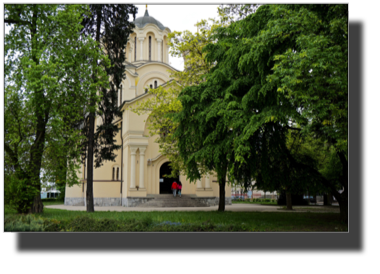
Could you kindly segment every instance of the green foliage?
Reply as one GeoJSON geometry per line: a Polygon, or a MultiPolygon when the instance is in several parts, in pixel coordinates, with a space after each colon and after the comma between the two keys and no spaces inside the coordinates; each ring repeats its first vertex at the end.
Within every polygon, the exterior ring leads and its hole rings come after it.
{"type": "Polygon", "coordinates": [[[19,232],[45,231],[44,230],[44,220],[40,217],[32,215],[14,215],[10,216],[6,216],[4,222],[4,231],[19,232]]]}
{"type": "MultiPolygon", "coordinates": [[[[83,130],[84,136],[88,137],[82,143],[83,158],[91,154],[87,151],[91,148],[94,155],[95,168],[97,168],[103,165],[104,161],[114,161],[116,157],[115,151],[121,148],[121,145],[116,145],[116,135],[119,131],[121,127],[114,123],[115,119],[122,116],[121,107],[117,105],[118,99],[118,91],[121,87],[122,80],[126,78],[125,52],[124,51],[130,35],[133,32],[134,24],[129,21],[131,15],[134,19],[138,9],[134,5],[128,4],[91,4],[89,7],[90,13],[84,16],[83,21],[83,32],[87,37],[91,37],[96,41],[99,48],[106,53],[110,61],[110,65],[103,62],[98,63],[99,67],[105,69],[109,80],[106,86],[99,86],[99,92],[101,99],[97,103],[96,116],[101,118],[101,123],[97,125],[96,129],[91,128],[90,124],[95,115],[94,110],[89,109],[90,114],[94,116],[89,119],[84,119],[83,130]],[[90,138],[89,134],[93,135],[95,129],[95,135],[90,138]],[[93,139],[93,144],[88,143],[93,139]]],[[[97,75],[92,75],[95,83],[97,75]]],[[[93,101],[91,105],[96,105],[93,101]]]]}
{"type": "Polygon", "coordinates": [[[66,230],[76,232],[98,232],[121,231],[148,231],[153,221],[149,218],[144,218],[140,220],[132,219],[122,222],[116,220],[110,219],[99,219],[99,220],[86,216],[79,216],[67,224],[66,230]]]}
{"type": "Polygon", "coordinates": [[[219,16],[225,20],[225,21],[232,22],[244,19],[246,17],[251,14],[255,12],[259,6],[258,4],[233,4],[223,5],[223,4],[218,7],[218,12],[219,16]]]}
{"type": "Polygon", "coordinates": [[[24,212],[33,204],[32,210],[38,212],[42,210],[40,198],[41,181],[55,181],[60,178],[61,183],[71,185],[77,182],[76,170],[80,160],[80,152],[77,148],[83,138],[78,127],[84,115],[83,110],[90,98],[99,98],[96,94],[97,87],[105,85],[107,80],[104,69],[93,66],[93,60],[100,60],[105,63],[110,62],[96,46],[94,40],[83,37],[80,35],[82,16],[88,12],[86,6],[80,5],[5,5],[5,23],[11,27],[5,38],[5,92],[4,96],[5,116],[4,124],[5,136],[4,146],[5,150],[7,193],[10,204],[19,203],[18,208],[24,212]],[[95,71],[99,77],[93,83],[91,75],[95,71]]]}
{"type": "Polygon", "coordinates": [[[33,200],[36,195],[39,195],[39,191],[35,188],[29,185],[26,178],[22,179],[19,179],[14,175],[6,178],[5,183],[4,195],[7,197],[6,201],[9,206],[16,208],[17,212],[27,213],[32,204],[33,200]]]}
{"type": "Polygon", "coordinates": [[[339,170],[341,185],[347,190],[347,124],[348,95],[347,14],[347,5],[263,5],[245,19],[231,23],[228,27],[216,28],[211,39],[216,42],[207,44],[203,50],[207,62],[214,65],[201,84],[183,89],[179,97],[183,107],[177,117],[179,124],[176,134],[179,139],[180,154],[187,166],[187,173],[194,178],[199,177],[199,166],[206,166],[210,169],[218,168],[225,159],[230,181],[249,184],[254,178],[260,188],[272,191],[281,189],[295,193],[301,193],[322,184],[324,188],[330,189],[341,203],[341,210],[345,216],[347,201],[338,191],[337,184],[323,176],[320,171],[332,162],[321,160],[335,151],[329,148],[333,145],[341,163],[339,170]],[[300,133],[303,138],[293,136],[289,131],[300,133]],[[290,142],[296,141],[296,146],[292,148],[290,142]],[[319,149],[325,145],[326,149],[319,149]]]}

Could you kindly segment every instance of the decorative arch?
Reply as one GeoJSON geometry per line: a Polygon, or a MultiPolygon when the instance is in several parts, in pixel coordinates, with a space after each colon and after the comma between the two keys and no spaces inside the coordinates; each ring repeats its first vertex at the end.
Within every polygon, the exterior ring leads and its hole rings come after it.
{"type": "Polygon", "coordinates": [[[148,79],[147,79],[144,84],[143,86],[144,90],[147,86],[152,86],[152,88],[157,88],[158,86],[166,82],[166,81],[159,77],[152,77],[148,79]],[[160,81],[162,83],[160,84],[158,84],[160,81]],[[156,85],[155,87],[156,84],[157,82],[157,87],[156,85]]]}
{"type": "MultiPolygon", "coordinates": [[[[144,90],[147,81],[154,78],[160,80],[164,82],[166,82],[170,80],[169,76],[164,73],[157,71],[153,71],[145,74],[141,77],[138,83],[137,88],[138,92],[140,89],[144,90]]],[[[152,84],[154,85],[154,81],[152,84]]]]}
{"type": "Polygon", "coordinates": [[[147,37],[147,35],[150,31],[151,32],[157,37],[160,37],[159,32],[162,32],[161,28],[160,30],[155,24],[148,23],[150,24],[145,25],[142,33],[142,36],[147,37]]]}

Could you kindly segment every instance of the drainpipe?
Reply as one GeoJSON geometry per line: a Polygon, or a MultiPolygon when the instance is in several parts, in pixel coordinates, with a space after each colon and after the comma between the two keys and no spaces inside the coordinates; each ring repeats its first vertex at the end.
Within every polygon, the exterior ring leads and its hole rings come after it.
{"type": "Polygon", "coordinates": [[[122,148],[121,151],[121,184],[120,191],[121,205],[122,207],[122,191],[123,175],[123,144],[122,129],[122,121],[121,124],[121,135],[120,133],[121,139],[122,148]]]}

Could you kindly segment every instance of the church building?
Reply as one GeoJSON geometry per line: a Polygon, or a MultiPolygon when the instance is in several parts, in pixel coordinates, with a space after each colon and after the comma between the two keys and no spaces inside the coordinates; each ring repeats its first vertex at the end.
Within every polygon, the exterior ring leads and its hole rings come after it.
{"type": "MultiPolygon", "coordinates": [[[[121,145],[123,149],[116,151],[117,156],[115,162],[107,161],[99,168],[94,168],[93,192],[95,206],[122,206],[131,207],[140,206],[164,194],[171,194],[171,182],[180,180],[183,186],[182,194],[207,206],[218,205],[219,201],[219,185],[216,181],[216,174],[210,174],[203,177],[195,183],[190,183],[183,174],[178,178],[166,178],[171,172],[168,159],[159,153],[159,147],[155,140],[158,136],[150,136],[147,121],[150,114],[138,115],[131,110],[134,104],[153,95],[147,93],[147,89],[165,85],[171,80],[169,72],[177,70],[169,65],[169,56],[168,35],[171,31],[152,16],[151,17],[146,9],[144,16],[137,18],[134,22],[135,26],[125,50],[127,62],[126,67],[126,77],[123,81],[118,96],[118,104],[123,106],[123,113],[122,118],[114,122],[121,128],[120,134],[116,135],[117,144],[121,145]]],[[[86,195],[86,167],[84,163],[78,171],[78,176],[82,183],[71,187],[66,186],[65,205],[85,205],[86,195]]],[[[226,184],[226,204],[231,204],[231,187],[226,184]]],[[[94,125],[101,123],[101,119],[97,118],[94,125]]]]}

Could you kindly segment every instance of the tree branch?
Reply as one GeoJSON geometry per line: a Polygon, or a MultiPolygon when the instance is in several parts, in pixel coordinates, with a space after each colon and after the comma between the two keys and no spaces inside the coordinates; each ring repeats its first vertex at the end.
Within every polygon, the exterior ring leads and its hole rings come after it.
{"type": "Polygon", "coordinates": [[[29,25],[31,26],[32,25],[31,22],[27,21],[20,20],[8,19],[4,19],[4,23],[11,24],[29,25]]]}

